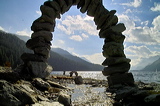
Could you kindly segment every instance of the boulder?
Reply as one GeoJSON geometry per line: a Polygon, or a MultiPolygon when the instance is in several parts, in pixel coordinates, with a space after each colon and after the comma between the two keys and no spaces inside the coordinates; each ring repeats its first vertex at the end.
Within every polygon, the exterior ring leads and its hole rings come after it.
{"type": "Polygon", "coordinates": [[[49,58],[50,56],[50,50],[46,47],[38,47],[34,49],[34,53],[40,55],[45,56],[43,57],[49,58]]]}
{"type": "Polygon", "coordinates": [[[46,62],[47,61],[46,58],[45,58],[42,56],[30,53],[23,53],[21,56],[21,58],[23,61],[25,63],[29,61],[33,61],[42,62],[46,62]]]}
{"type": "Polygon", "coordinates": [[[43,91],[48,90],[48,89],[50,86],[50,84],[49,83],[45,81],[40,78],[34,78],[32,83],[34,84],[37,89],[38,87],[38,89],[43,91]]]}
{"type": "Polygon", "coordinates": [[[42,5],[41,4],[40,9],[42,13],[42,15],[46,15],[53,19],[57,18],[56,17],[56,11],[52,8],[48,6],[44,5],[42,5]]]}
{"type": "Polygon", "coordinates": [[[74,78],[75,84],[83,84],[83,78],[81,76],[77,76],[74,78]]]}
{"type": "Polygon", "coordinates": [[[106,57],[125,57],[123,44],[114,42],[108,42],[110,43],[106,43],[103,47],[103,56],[106,57]]]}
{"type": "Polygon", "coordinates": [[[115,14],[113,17],[109,17],[106,22],[102,25],[101,29],[107,29],[112,26],[115,26],[118,22],[118,18],[115,14]]]}
{"type": "Polygon", "coordinates": [[[104,70],[102,72],[104,76],[107,76],[119,73],[123,73],[128,72],[130,68],[130,64],[128,63],[120,63],[118,64],[112,65],[104,68],[104,70]]]}
{"type": "Polygon", "coordinates": [[[4,80],[0,80],[0,99],[1,97],[0,101],[0,105],[3,106],[17,106],[29,104],[33,104],[38,100],[32,95],[30,95],[30,93],[19,87],[15,85],[13,85],[10,83],[4,80]]]}
{"type": "Polygon", "coordinates": [[[42,37],[36,37],[38,38],[29,39],[26,43],[26,47],[32,50],[33,50],[38,47],[46,47],[50,50],[51,43],[50,42],[46,42],[44,38],[42,37]]]}
{"type": "Polygon", "coordinates": [[[53,24],[48,23],[44,22],[36,22],[34,21],[31,27],[31,30],[36,32],[39,31],[43,30],[53,32],[54,30],[55,25],[53,24]]]}
{"type": "Polygon", "coordinates": [[[90,4],[92,0],[85,0],[85,3],[80,10],[81,13],[85,13],[88,9],[89,5],[90,4]]]}
{"type": "Polygon", "coordinates": [[[62,92],[61,92],[58,98],[58,102],[59,102],[65,106],[71,106],[71,97],[69,95],[65,94],[62,92]]]}
{"type": "Polygon", "coordinates": [[[106,58],[104,62],[101,64],[104,65],[104,66],[117,64],[127,62],[125,63],[129,63],[131,60],[127,58],[123,57],[110,57],[106,58]]]}
{"type": "Polygon", "coordinates": [[[116,12],[116,10],[112,10],[107,14],[101,15],[99,20],[97,24],[97,30],[101,29],[102,27],[105,23],[105,22],[109,22],[109,20],[111,20],[116,12]]]}
{"type": "Polygon", "coordinates": [[[114,86],[112,85],[122,84],[126,84],[124,85],[128,84],[126,85],[132,85],[130,86],[134,85],[134,79],[132,73],[124,73],[122,74],[117,74],[110,76],[107,77],[109,87],[114,86]]]}
{"type": "Polygon", "coordinates": [[[49,42],[50,41],[52,41],[52,37],[53,37],[52,33],[48,31],[42,31],[44,30],[32,33],[31,38],[43,37],[45,40],[49,42]]]}
{"type": "Polygon", "coordinates": [[[160,104],[160,94],[154,94],[150,95],[144,98],[144,101],[148,103],[156,103],[160,104]]]}
{"type": "Polygon", "coordinates": [[[34,76],[34,77],[45,78],[49,76],[53,69],[52,67],[45,62],[39,62],[29,61],[27,65],[28,65],[29,68],[32,72],[34,76]]]}

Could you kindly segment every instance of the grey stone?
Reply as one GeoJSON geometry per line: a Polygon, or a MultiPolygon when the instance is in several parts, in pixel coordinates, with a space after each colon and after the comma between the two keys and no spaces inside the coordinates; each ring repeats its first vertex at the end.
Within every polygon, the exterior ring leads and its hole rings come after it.
{"type": "Polygon", "coordinates": [[[105,24],[107,21],[108,23],[110,19],[111,20],[116,12],[116,10],[112,10],[107,14],[101,15],[97,24],[97,30],[101,29],[104,23],[105,24]]]}
{"type": "Polygon", "coordinates": [[[29,61],[33,61],[42,62],[46,62],[48,60],[42,56],[30,53],[23,53],[21,56],[21,58],[24,62],[25,63],[29,61]]]}
{"type": "Polygon", "coordinates": [[[40,101],[40,102],[30,105],[33,106],[65,106],[63,105],[58,102],[52,102],[44,101],[40,101]]]}
{"type": "Polygon", "coordinates": [[[95,12],[94,19],[95,24],[97,25],[100,17],[101,15],[108,14],[110,12],[106,9],[105,8],[101,3],[100,6],[99,4],[95,12]]]}
{"type": "Polygon", "coordinates": [[[144,101],[148,103],[160,103],[160,94],[153,94],[151,95],[150,95],[144,98],[144,101]]]}
{"type": "Polygon", "coordinates": [[[95,12],[97,8],[98,8],[100,4],[99,0],[92,0],[88,7],[87,14],[87,15],[91,16],[95,16],[95,12]]]}
{"type": "Polygon", "coordinates": [[[74,78],[75,84],[83,84],[83,78],[81,76],[77,76],[74,78]]]}
{"type": "Polygon", "coordinates": [[[40,22],[50,23],[53,24],[55,27],[55,22],[56,24],[55,20],[46,15],[43,15],[40,17],[35,21],[40,22]]]}
{"type": "Polygon", "coordinates": [[[50,50],[46,47],[38,47],[34,49],[34,53],[39,55],[39,54],[44,56],[45,57],[49,58],[50,56],[50,50]]]}
{"type": "Polygon", "coordinates": [[[28,104],[33,104],[37,101],[36,98],[31,95],[29,95],[31,94],[18,86],[14,85],[13,85],[10,83],[4,80],[0,80],[0,99],[1,97],[0,101],[0,105],[5,106],[18,106],[28,104]]]}
{"type": "Polygon", "coordinates": [[[81,7],[82,8],[84,6],[85,2],[85,0],[80,0],[77,6],[77,10],[78,9],[81,7]]]}
{"type": "Polygon", "coordinates": [[[123,84],[134,85],[134,79],[132,73],[125,73],[121,74],[118,74],[110,76],[107,77],[108,83],[108,84],[110,87],[117,84],[123,84]]]}
{"type": "Polygon", "coordinates": [[[29,61],[28,64],[29,69],[31,70],[34,75],[34,77],[45,78],[49,76],[53,69],[53,68],[46,63],[44,62],[39,62],[29,61]]]}
{"type": "Polygon", "coordinates": [[[31,30],[37,32],[35,31],[39,31],[43,30],[53,32],[54,30],[55,25],[49,23],[41,22],[36,22],[34,21],[31,27],[31,30]]]}
{"type": "Polygon", "coordinates": [[[123,73],[128,72],[130,68],[130,64],[128,63],[120,63],[118,64],[112,65],[104,68],[104,70],[102,72],[104,76],[107,76],[119,73],[123,73]]]}
{"type": "Polygon", "coordinates": [[[122,23],[120,23],[116,25],[109,28],[114,32],[119,33],[120,33],[126,30],[126,28],[124,24],[122,23]]]}
{"type": "Polygon", "coordinates": [[[42,37],[47,41],[50,42],[48,41],[52,41],[52,37],[53,37],[52,33],[48,31],[42,31],[44,30],[32,33],[31,38],[42,37]]]}
{"type": "Polygon", "coordinates": [[[118,22],[118,18],[115,14],[113,17],[108,18],[108,20],[102,25],[101,29],[106,29],[110,27],[111,26],[113,26],[117,24],[118,22]]]}
{"type": "Polygon", "coordinates": [[[66,4],[65,0],[56,0],[59,5],[60,5],[61,9],[61,14],[64,14],[65,13],[67,8],[67,4],[66,4]]]}
{"type": "Polygon", "coordinates": [[[72,1],[74,0],[65,0],[65,1],[67,5],[66,11],[68,11],[73,4],[73,2],[76,0],[72,1]]]}
{"type": "Polygon", "coordinates": [[[81,13],[85,13],[88,9],[88,7],[92,0],[85,0],[85,3],[80,10],[81,13]]]}
{"type": "Polygon", "coordinates": [[[102,52],[104,57],[125,57],[123,44],[119,43],[111,42],[107,43],[103,46],[103,52],[102,52]]]}
{"type": "Polygon", "coordinates": [[[123,36],[122,33],[116,33],[109,29],[105,29],[103,32],[102,29],[99,33],[100,38],[106,38],[105,41],[105,43],[113,41],[119,43],[123,43],[125,38],[124,34],[123,36]]]}
{"type": "Polygon", "coordinates": [[[41,47],[47,47],[50,51],[50,46],[51,46],[50,42],[46,42],[44,38],[42,37],[36,37],[38,38],[29,39],[26,43],[26,47],[32,50],[34,50],[34,48],[41,47]]]}
{"type": "Polygon", "coordinates": [[[79,0],[73,0],[73,5],[79,5],[77,4],[81,1],[79,0]]]}
{"type": "Polygon", "coordinates": [[[117,64],[127,62],[125,63],[129,63],[131,60],[127,58],[123,57],[110,57],[106,58],[104,62],[101,64],[104,65],[104,66],[117,64]]]}
{"type": "Polygon", "coordinates": [[[71,104],[71,97],[69,95],[65,94],[64,94],[62,91],[59,96],[58,101],[59,102],[65,106],[70,106],[71,104]]]}
{"type": "Polygon", "coordinates": [[[41,4],[40,9],[42,13],[42,15],[46,15],[53,19],[57,18],[56,17],[56,11],[52,8],[48,6],[42,5],[41,4]]]}
{"type": "Polygon", "coordinates": [[[48,80],[46,81],[53,87],[59,88],[62,89],[71,89],[66,87],[62,85],[61,85],[58,83],[48,80]]]}
{"type": "Polygon", "coordinates": [[[51,86],[50,85],[49,83],[45,81],[40,78],[34,78],[32,83],[34,83],[34,84],[37,88],[43,90],[41,89],[45,90],[49,90],[47,89],[51,86]]]}

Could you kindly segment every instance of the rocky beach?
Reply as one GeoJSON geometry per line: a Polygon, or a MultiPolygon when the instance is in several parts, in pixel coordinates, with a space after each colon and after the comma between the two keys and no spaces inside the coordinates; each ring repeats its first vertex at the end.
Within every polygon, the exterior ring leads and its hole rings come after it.
{"type": "Polygon", "coordinates": [[[120,84],[110,87],[108,87],[108,83],[107,80],[100,80],[89,78],[85,78],[81,79],[83,83],[79,83],[79,84],[75,81],[76,77],[75,76],[71,77],[66,75],[55,75],[53,74],[48,77],[45,79],[39,78],[25,77],[10,68],[6,67],[0,67],[0,105],[3,106],[45,106],[43,105],[50,106],[152,106],[150,105],[158,106],[160,103],[160,84],[154,83],[145,83],[140,81],[135,83],[133,86],[124,85],[120,84]]]}

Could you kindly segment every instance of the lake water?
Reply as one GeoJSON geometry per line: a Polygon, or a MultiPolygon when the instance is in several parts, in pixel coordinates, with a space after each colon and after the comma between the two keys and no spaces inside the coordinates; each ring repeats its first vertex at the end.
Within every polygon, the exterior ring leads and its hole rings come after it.
{"type": "MultiPolygon", "coordinates": [[[[146,83],[153,82],[160,83],[160,72],[154,71],[156,72],[146,72],[136,71],[132,71],[133,77],[134,75],[134,79],[135,81],[139,81],[146,82],[146,83]]],[[[78,74],[82,76],[84,78],[91,78],[103,80],[106,80],[106,76],[103,76],[103,75],[101,71],[78,71],[78,74]]],[[[54,71],[56,72],[52,72],[54,73],[62,75],[64,73],[61,71],[54,71]]],[[[69,75],[69,70],[67,73],[66,71],[66,75],[69,75]]]]}

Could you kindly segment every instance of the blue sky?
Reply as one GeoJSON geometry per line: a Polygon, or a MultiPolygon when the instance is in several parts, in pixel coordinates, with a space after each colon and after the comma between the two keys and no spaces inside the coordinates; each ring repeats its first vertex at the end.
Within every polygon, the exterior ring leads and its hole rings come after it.
{"type": "MultiPolygon", "coordinates": [[[[119,23],[124,23],[127,29],[123,33],[126,37],[124,44],[126,56],[132,60],[131,62],[132,68],[130,69],[139,69],[148,64],[152,62],[160,56],[160,0],[103,0],[104,7],[109,10],[117,10],[116,14],[119,19],[119,23]]],[[[73,6],[70,10],[61,16],[61,19],[57,19],[56,22],[55,32],[53,32],[54,38],[53,36],[52,47],[59,47],[64,49],[75,55],[86,58],[94,63],[101,64],[105,58],[101,55],[104,39],[99,39],[98,32],[94,23],[93,18],[81,13],[76,7],[77,6],[73,6]]],[[[21,35],[30,36],[32,32],[31,33],[30,27],[33,21],[38,18],[41,14],[39,7],[46,1],[44,0],[0,0],[0,30],[4,30],[4,31],[21,35]]]]}

